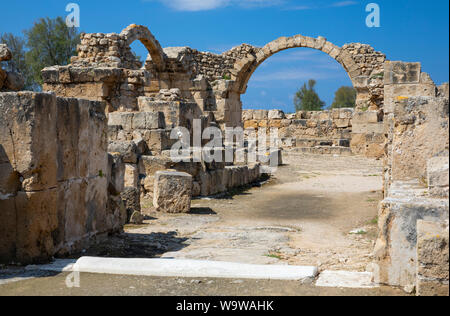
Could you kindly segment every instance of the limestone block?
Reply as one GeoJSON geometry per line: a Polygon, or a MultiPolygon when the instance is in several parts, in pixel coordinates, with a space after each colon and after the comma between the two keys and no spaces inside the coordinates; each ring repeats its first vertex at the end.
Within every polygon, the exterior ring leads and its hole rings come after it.
{"type": "Polygon", "coordinates": [[[368,134],[372,133],[379,134],[383,134],[385,130],[384,122],[376,123],[360,124],[352,122],[352,133],[361,134],[368,134]]]}
{"type": "Polygon", "coordinates": [[[58,228],[58,220],[57,201],[58,189],[51,189],[38,192],[19,192],[15,199],[17,214],[17,229],[16,254],[17,261],[23,264],[32,263],[45,262],[54,255],[54,234],[58,228]]]}
{"type": "Polygon", "coordinates": [[[334,120],[335,123],[337,128],[346,128],[350,126],[350,119],[338,119],[334,120]]]}
{"type": "Polygon", "coordinates": [[[409,63],[397,61],[387,61],[384,66],[385,73],[384,78],[384,84],[390,84],[419,83],[420,81],[421,67],[421,63],[409,63]]]}
{"type": "Polygon", "coordinates": [[[385,148],[384,144],[380,144],[372,143],[370,144],[368,144],[366,149],[365,156],[368,158],[372,158],[379,159],[385,156],[385,148]]]}
{"type": "Polygon", "coordinates": [[[138,188],[139,180],[139,171],[137,165],[128,163],[126,163],[125,166],[124,185],[125,187],[129,187],[138,188]]]}
{"type": "Polygon", "coordinates": [[[403,287],[416,285],[417,265],[417,220],[423,220],[437,222],[442,221],[448,217],[449,206],[448,200],[412,197],[408,186],[404,188],[400,186],[397,190],[396,196],[387,198],[380,204],[379,217],[379,222],[380,234],[374,252],[379,268],[376,278],[379,283],[403,287]]]}
{"type": "Polygon", "coordinates": [[[285,117],[285,115],[283,111],[279,110],[270,110],[268,113],[268,118],[269,120],[278,119],[284,119],[285,117]]]}
{"type": "Polygon", "coordinates": [[[443,191],[447,190],[447,194],[448,196],[449,178],[449,157],[434,157],[429,159],[427,164],[428,184],[431,191],[443,191]]]}
{"type": "Polygon", "coordinates": [[[268,118],[268,111],[266,110],[254,110],[253,120],[267,120],[268,118]]]}
{"type": "Polygon", "coordinates": [[[22,186],[24,190],[31,191],[43,190],[48,188],[55,187],[57,182],[57,149],[56,126],[57,117],[56,104],[56,99],[53,94],[41,93],[24,92],[22,93],[0,93],[0,143],[9,162],[14,168],[23,178],[22,186]]]}
{"type": "Polygon", "coordinates": [[[442,223],[434,222],[430,222],[419,220],[417,224],[417,295],[422,296],[449,295],[449,235],[448,226],[442,223]]]}
{"type": "Polygon", "coordinates": [[[161,129],[165,128],[165,122],[164,113],[160,112],[140,112],[138,113],[134,113],[132,121],[132,129],[161,129]]]}
{"type": "Polygon", "coordinates": [[[253,120],[253,115],[254,111],[252,110],[245,110],[242,112],[243,114],[242,118],[244,122],[245,121],[253,120]]]}
{"type": "Polygon", "coordinates": [[[244,129],[257,129],[258,127],[258,121],[256,120],[247,120],[249,121],[244,121],[244,129]]]}
{"type": "Polygon", "coordinates": [[[356,125],[356,124],[360,124],[377,123],[378,121],[378,112],[376,111],[366,111],[364,112],[355,112],[352,119],[352,123],[356,125]]]}
{"type": "Polygon", "coordinates": [[[155,206],[157,211],[169,213],[188,213],[191,207],[192,189],[192,176],[186,173],[165,171],[158,171],[155,176],[154,206],[155,206]]]}
{"type": "Polygon", "coordinates": [[[138,159],[138,149],[135,142],[133,141],[110,141],[108,147],[108,152],[117,154],[121,154],[123,162],[131,164],[136,164],[138,159]]]}
{"type": "Polygon", "coordinates": [[[114,112],[108,114],[108,125],[119,126],[121,126],[124,130],[129,131],[131,131],[133,126],[133,121],[134,115],[133,113],[123,112],[114,112]]]}
{"type": "Polygon", "coordinates": [[[143,133],[142,137],[147,144],[147,146],[152,154],[159,154],[163,151],[169,149],[170,149],[170,142],[168,132],[165,130],[147,130],[143,133]]]}

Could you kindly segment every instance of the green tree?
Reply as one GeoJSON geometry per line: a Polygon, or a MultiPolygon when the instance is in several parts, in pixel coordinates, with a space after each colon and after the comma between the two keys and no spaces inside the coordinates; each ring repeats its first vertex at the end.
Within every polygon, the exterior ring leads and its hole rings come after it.
{"type": "Polygon", "coordinates": [[[16,36],[10,33],[5,33],[0,35],[0,43],[6,44],[12,53],[12,60],[4,62],[4,70],[19,73],[23,76],[26,90],[33,90],[36,88],[36,84],[33,79],[30,68],[26,61],[25,55],[26,53],[25,49],[26,45],[25,41],[22,37],[16,36]]]}
{"type": "Polygon", "coordinates": [[[76,54],[76,48],[80,41],[80,36],[76,28],[69,28],[61,17],[54,19],[47,18],[40,18],[30,30],[24,32],[26,37],[28,50],[26,54],[26,63],[30,66],[33,78],[37,83],[42,84],[41,70],[46,67],[56,65],[66,65],[70,63],[70,58],[76,54]]]}
{"type": "Polygon", "coordinates": [[[356,103],[356,98],[357,92],[355,91],[357,90],[352,87],[347,86],[343,86],[336,91],[335,96],[334,102],[333,102],[331,107],[334,108],[354,108],[356,103]]]}
{"type": "Polygon", "coordinates": [[[326,103],[322,101],[319,96],[316,92],[314,88],[316,84],[316,80],[310,79],[307,84],[305,83],[301,89],[297,92],[294,98],[294,104],[297,111],[318,111],[322,110],[326,103]]]}

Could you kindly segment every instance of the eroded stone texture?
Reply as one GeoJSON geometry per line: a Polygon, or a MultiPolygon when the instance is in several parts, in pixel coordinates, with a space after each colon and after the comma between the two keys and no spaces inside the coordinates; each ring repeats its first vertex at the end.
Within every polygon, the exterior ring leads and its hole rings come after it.
{"type": "Polygon", "coordinates": [[[13,93],[0,93],[0,173],[2,177],[0,184],[0,205],[1,227],[0,261],[8,263],[13,261],[23,263],[46,261],[57,253],[64,254],[80,250],[89,244],[91,238],[99,234],[122,230],[120,219],[121,214],[116,209],[108,208],[108,169],[106,122],[104,111],[104,104],[86,100],[57,98],[54,94],[25,92],[13,93]]]}
{"type": "Polygon", "coordinates": [[[169,213],[188,213],[191,207],[192,189],[192,176],[186,173],[167,171],[158,171],[155,176],[154,195],[154,205],[157,211],[169,213]]]}
{"type": "Polygon", "coordinates": [[[449,296],[449,237],[448,222],[445,224],[433,222],[418,221],[417,226],[417,277],[417,296],[449,296]]]}

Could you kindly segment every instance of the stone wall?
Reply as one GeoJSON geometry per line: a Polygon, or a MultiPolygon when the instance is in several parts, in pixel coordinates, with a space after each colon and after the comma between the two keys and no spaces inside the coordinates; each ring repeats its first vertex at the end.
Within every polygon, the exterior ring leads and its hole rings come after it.
{"type": "MultiPolygon", "coordinates": [[[[425,73],[421,72],[420,63],[387,62],[385,69],[385,128],[387,136],[385,166],[385,200],[380,204],[379,217],[380,233],[375,250],[375,255],[378,261],[377,281],[385,284],[402,286],[410,290],[417,286],[418,294],[431,293],[429,280],[423,283],[424,266],[429,258],[425,258],[422,247],[428,237],[424,237],[423,229],[417,224],[421,221],[436,223],[435,227],[448,223],[449,215],[448,185],[449,135],[449,96],[442,93],[446,89],[438,89],[425,73]]],[[[439,279],[440,287],[434,294],[442,293],[442,286],[448,286],[448,274],[446,278],[439,279]]],[[[440,254],[445,255],[445,249],[439,247],[433,250],[440,254]]],[[[437,234],[442,230],[436,228],[437,234]]]]}
{"type": "Polygon", "coordinates": [[[143,26],[131,25],[119,34],[111,33],[82,34],[77,56],[73,57],[71,65],[63,67],[51,67],[43,70],[44,91],[54,91],[58,95],[67,97],[76,96],[94,100],[104,100],[107,104],[107,111],[138,111],[138,97],[155,97],[162,90],[179,89],[181,98],[189,102],[195,102],[205,116],[210,112],[214,114],[219,125],[233,127],[242,126],[242,103],[240,97],[245,91],[252,74],[262,62],[277,52],[290,48],[305,47],[320,50],[329,55],[342,65],[349,75],[358,93],[356,107],[358,111],[383,111],[383,65],[386,57],[368,45],[356,43],[338,47],[320,37],[316,39],[299,35],[288,38],[284,37],[272,42],[261,48],[243,44],[221,54],[203,52],[187,47],[171,47],[163,49],[148,29],[143,26]],[[128,47],[136,40],[140,40],[150,52],[143,68],[128,47]]]}
{"type": "Polygon", "coordinates": [[[63,254],[82,249],[102,234],[121,230],[124,222],[120,207],[113,207],[109,202],[108,185],[107,126],[103,103],[77,99],[57,98],[54,94],[44,93],[20,92],[16,93],[0,93],[0,227],[0,263],[16,262],[25,263],[47,260],[56,254],[63,254]]]}
{"type": "Polygon", "coordinates": [[[307,153],[350,154],[357,154],[372,158],[382,158],[384,154],[385,135],[383,122],[379,122],[379,111],[358,112],[351,108],[347,109],[336,109],[325,111],[316,111],[310,112],[302,111],[292,114],[286,114],[279,110],[243,110],[243,124],[248,133],[266,128],[268,133],[271,128],[277,128],[280,148],[291,149],[307,153]]]}

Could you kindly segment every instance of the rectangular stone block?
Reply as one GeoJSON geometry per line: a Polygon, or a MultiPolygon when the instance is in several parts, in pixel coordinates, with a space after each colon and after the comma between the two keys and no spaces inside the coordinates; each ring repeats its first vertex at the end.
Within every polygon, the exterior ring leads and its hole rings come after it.
{"type": "Polygon", "coordinates": [[[55,249],[54,241],[55,234],[58,230],[58,214],[57,207],[58,189],[52,189],[38,192],[19,192],[16,198],[17,226],[17,243],[16,258],[21,264],[44,262],[53,256],[55,249]]]}
{"type": "Polygon", "coordinates": [[[357,134],[383,134],[385,130],[385,127],[383,122],[378,123],[358,124],[352,123],[352,133],[357,134]]]}
{"type": "Polygon", "coordinates": [[[421,68],[421,64],[417,62],[415,63],[410,63],[398,61],[389,61],[385,63],[385,67],[384,84],[402,84],[419,83],[420,81],[421,68]]]}
{"type": "Polygon", "coordinates": [[[143,138],[152,154],[161,154],[162,151],[170,149],[170,145],[171,143],[169,137],[168,131],[164,130],[148,130],[143,133],[143,138]]]}
{"type": "Polygon", "coordinates": [[[191,207],[192,191],[192,176],[186,173],[166,171],[158,171],[155,176],[154,207],[155,205],[157,211],[169,213],[188,213],[191,207]]]}
{"type": "Polygon", "coordinates": [[[357,112],[353,114],[352,120],[352,124],[356,125],[372,123],[378,123],[378,112],[376,111],[368,111],[364,112],[357,112]]]}
{"type": "Polygon", "coordinates": [[[438,295],[449,296],[449,237],[448,224],[419,220],[417,223],[417,296],[434,296],[438,295]]]}
{"type": "MultiPolygon", "coordinates": [[[[438,199],[411,197],[413,191],[410,191],[410,185],[403,186],[398,185],[395,192],[395,197],[390,197],[386,199],[380,204],[379,219],[380,236],[377,242],[374,252],[376,258],[379,266],[379,270],[376,277],[376,281],[380,283],[403,287],[416,285],[417,273],[417,224],[418,220],[422,220],[436,222],[444,221],[448,216],[449,207],[448,200],[438,199]]],[[[394,194],[392,185],[390,195],[394,194]]]]}
{"type": "Polygon", "coordinates": [[[129,187],[138,188],[139,180],[139,171],[137,165],[133,164],[126,163],[125,165],[124,184],[125,187],[129,187]]]}
{"type": "Polygon", "coordinates": [[[428,186],[431,188],[442,187],[440,188],[449,187],[449,157],[434,157],[429,159],[427,164],[428,182],[428,186]]]}
{"type": "Polygon", "coordinates": [[[56,186],[57,180],[57,149],[56,126],[57,117],[56,104],[56,99],[53,94],[43,93],[22,92],[20,93],[0,93],[0,144],[3,148],[2,150],[8,161],[23,178],[22,186],[24,190],[31,191],[44,190],[56,186]]]}

